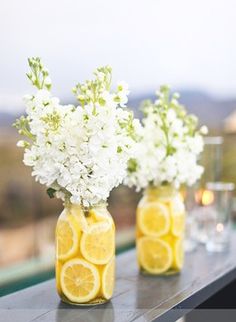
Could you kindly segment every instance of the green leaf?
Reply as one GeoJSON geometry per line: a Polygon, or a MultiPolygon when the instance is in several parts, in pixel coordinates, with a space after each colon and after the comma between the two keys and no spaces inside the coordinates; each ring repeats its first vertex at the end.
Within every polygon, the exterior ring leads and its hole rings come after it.
{"type": "Polygon", "coordinates": [[[48,70],[45,68],[40,58],[38,57],[30,57],[32,58],[28,58],[28,63],[30,70],[26,75],[31,82],[33,86],[34,86],[38,89],[44,89],[50,90],[51,88],[51,81],[49,84],[47,81],[49,74],[48,70]]]}
{"type": "Polygon", "coordinates": [[[54,195],[56,191],[56,190],[52,188],[48,188],[47,191],[46,191],[49,197],[50,199],[51,197],[51,199],[55,197],[54,195]]]}
{"type": "Polygon", "coordinates": [[[130,159],[128,162],[128,171],[129,173],[133,173],[137,171],[138,165],[136,160],[134,159],[130,159]]]}

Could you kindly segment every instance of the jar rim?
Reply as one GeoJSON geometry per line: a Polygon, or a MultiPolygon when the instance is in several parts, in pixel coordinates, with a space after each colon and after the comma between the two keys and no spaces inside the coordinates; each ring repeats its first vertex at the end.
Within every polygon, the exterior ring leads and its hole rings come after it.
{"type": "Polygon", "coordinates": [[[69,208],[73,206],[76,207],[80,207],[83,211],[86,210],[92,209],[95,208],[103,208],[108,206],[108,202],[106,201],[102,201],[98,203],[93,205],[87,206],[82,205],[84,204],[70,203],[72,202],[65,204],[64,202],[64,206],[69,208]]]}
{"type": "Polygon", "coordinates": [[[172,185],[170,184],[166,185],[153,186],[149,186],[145,189],[145,193],[149,194],[171,194],[173,195],[177,193],[178,191],[178,189],[172,185]]]}
{"type": "Polygon", "coordinates": [[[231,182],[209,182],[206,184],[206,188],[209,190],[216,191],[233,191],[235,188],[235,184],[231,182]]]}

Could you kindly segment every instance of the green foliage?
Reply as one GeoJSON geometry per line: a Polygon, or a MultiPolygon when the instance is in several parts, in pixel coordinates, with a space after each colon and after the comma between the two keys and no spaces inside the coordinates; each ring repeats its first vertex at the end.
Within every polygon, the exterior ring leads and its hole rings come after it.
{"type": "Polygon", "coordinates": [[[127,136],[132,138],[132,139],[136,141],[140,138],[137,135],[134,125],[133,120],[133,113],[131,111],[127,111],[129,112],[129,115],[127,119],[125,120],[119,121],[119,124],[122,129],[125,129],[127,136]]]}
{"type": "Polygon", "coordinates": [[[95,79],[93,80],[87,80],[83,83],[78,83],[72,90],[80,104],[83,108],[86,104],[93,103],[94,105],[98,102],[101,106],[105,104],[105,102],[104,98],[100,95],[105,91],[110,91],[112,76],[112,68],[109,66],[105,66],[103,67],[97,68],[94,73],[95,79]]]}
{"type": "Polygon", "coordinates": [[[48,114],[44,117],[41,118],[49,127],[51,131],[57,131],[60,125],[61,119],[60,115],[56,111],[52,112],[54,113],[48,114]]]}
{"type": "Polygon", "coordinates": [[[149,113],[157,114],[159,117],[157,121],[165,136],[166,141],[166,145],[167,155],[172,155],[175,151],[171,144],[169,137],[169,132],[170,126],[167,115],[169,110],[173,110],[175,112],[177,119],[182,121],[186,129],[186,136],[194,136],[197,131],[198,122],[198,118],[194,115],[190,114],[187,114],[185,107],[181,104],[180,104],[178,100],[180,96],[178,93],[171,94],[171,88],[167,85],[161,85],[159,91],[156,92],[157,98],[153,103],[151,100],[146,100],[142,102],[141,107],[142,110],[145,118],[150,114],[149,113]]]}
{"type": "Polygon", "coordinates": [[[131,158],[128,162],[128,166],[127,169],[129,173],[133,173],[137,171],[138,164],[137,163],[136,159],[131,158]]]}
{"type": "Polygon", "coordinates": [[[30,131],[29,124],[29,118],[24,116],[21,116],[18,120],[17,118],[14,124],[13,122],[13,127],[15,127],[18,131],[20,135],[23,135],[28,138],[34,141],[35,137],[30,131]]]}
{"type": "Polygon", "coordinates": [[[162,122],[162,128],[165,133],[167,132],[168,128],[166,121],[167,112],[171,109],[175,111],[177,118],[181,120],[188,130],[188,135],[192,136],[196,133],[198,124],[198,119],[195,115],[191,114],[187,114],[185,107],[181,104],[180,104],[178,100],[180,96],[178,93],[171,94],[171,90],[169,86],[165,85],[162,85],[157,93],[157,99],[154,103],[150,100],[146,100],[142,102],[141,107],[145,117],[151,112],[159,115],[162,122]]]}
{"type": "Polygon", "coordinates": [[[30,68],[30,72],[26,74],[33,86],[34,86],[38,89],[45,89],[50,90],[51,88],[51,81],[49,77],[49,73],[48,71],[43,65],[40,58],[38,57],[31,57],[33,58],[28,58],[28,63],[30,68]]]}
{"type": "MultiPolygon", "coordinates": [[[[40,58],[38,57],[31,57],[33,58],[28,58],[28,62],[30,69],[29,73],[26,74],[33,86],[35,86],[38,90],[43,89],[50,90],[51,88],[51,79],[49,78],[49,74],[48,70],[44,67],[42,62],[40,58]]],[[[35,136],[30,132],[30,128],[29,124],[30,120],[29,117],[22,116],[13,123],[13,125],[18,131],[20,135],[22,135],[33,141],[35,140],[35,136]]],[[[56,120],[54,119],[52,120],[47,120],[53,125],[57,124],[56,120]]]]}
{"type": "Polygon", "coordinates": [[[54,197],[56,190],[52,188],[48,188],[47,191],[46,191],[49,197],[50,198],[54,198],[55,196],[54,197]]]}

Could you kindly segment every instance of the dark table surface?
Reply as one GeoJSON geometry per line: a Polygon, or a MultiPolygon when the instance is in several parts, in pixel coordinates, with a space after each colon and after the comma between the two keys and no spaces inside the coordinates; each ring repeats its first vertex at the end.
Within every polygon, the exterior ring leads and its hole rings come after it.
{"type": "Polygon", "coordinates": [[[117,257],[117,277],[115,293],[112,300],[106,304],[94,307],[76,307],[67,305],[61,302],[55,290],[55,281],[51,280],[23,290],[4,297],[0,298],[0,322],[26,322],[30,321],[39,322],[87,322],[97,321],[107,322],[120,321],[174,321],[206,300],[218,291],[236,279],[236,232],[232,234],[231,246],[229,251],[221,254],[208,254],[202,246],[194,252],[187,254],[184,268],[181,274],[165,277],[158,277],[144,276],[139,274],[136,262],[135,250],[131,250],[122,254],[117,257]]]}

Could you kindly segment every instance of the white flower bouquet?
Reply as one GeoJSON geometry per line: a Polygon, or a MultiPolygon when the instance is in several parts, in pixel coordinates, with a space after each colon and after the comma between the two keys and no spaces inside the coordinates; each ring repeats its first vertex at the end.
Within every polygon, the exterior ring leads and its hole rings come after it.
{"type": "Polygon", "coordinates": [[[79,102],[78,106],[70,105],[62,105],[57,97],[53,97],[51,93],[51,82],[48,71],[43,65],[39,58],[28,59],[30,70],[27,76],[38,91],[34,94],[25,96],[24,100],[26,107],[26,116],[22,116],[14,124],[21,134],[25,136],[26,140],[18,142],[18,146],[25,147],[24,158],[25,165],[32,167],[32,175],[41,183],[48,187],[47,192],[51,197],[55,196],[69,202],[86,206],[92,206],[107,199],[111,190],[122,182],[126,175],[127,163],[132,156],[135,145],[135,132],[140,126],[138,120],[134,120],[131,112],[124,108],[128,100],[127,96],[129,92],[127,84],[123,82],[119,82],[115,91],[111,91],[111,82],[112,72],[111,67],[107,66],[99,68],[94,72],[94,79],[75,86],[73,92],[79,102]]]}
{"type": "Polygon", "coordinates": [[[182,184],[193,185],[203,172],[203,167],[197,163],[199,155],[203,149],[203,139],[202,134],[207,134],[207,128],[204,126],[197,130],[198,120],[196,116],[187,113],[183,105],[178,102],[179,95],[175,93],[171,96],[169,86],[162,86],[157,94],[157,99],[153,102],[148,100],[143,103],[143,113],[144,111],[143,125],[141,138],[137,148],[135,158],[129,159],[128,175],[125,181],[128,186],[135,186],[137,190],[150,186],[159,186],[165,184],[170,184],[178,189],[182,184]]]}

